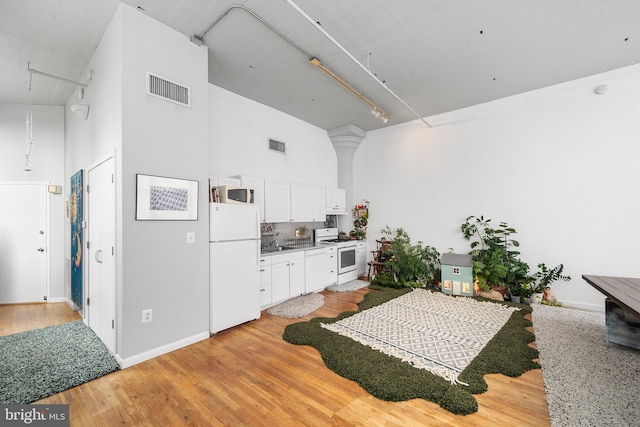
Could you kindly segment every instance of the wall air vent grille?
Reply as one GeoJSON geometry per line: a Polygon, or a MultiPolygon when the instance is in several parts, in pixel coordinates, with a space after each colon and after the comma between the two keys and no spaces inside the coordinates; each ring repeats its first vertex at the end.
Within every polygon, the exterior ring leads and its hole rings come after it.
{"type": "Polygon", "coordinates": [[[191,107],[190,98],[191,93],[189,87],[177,83],[147,72],[147,94],[158,97],[171,102],[184,106],[191,107]]]}
{"type": "Polygon", "coordinates": [[[269,142],[269,149],[278,152],[285,154],[286,153],[286,149],[285,144],[284,142],[276,141],[278,140],[269,139],[268,144],[269,142]]]}

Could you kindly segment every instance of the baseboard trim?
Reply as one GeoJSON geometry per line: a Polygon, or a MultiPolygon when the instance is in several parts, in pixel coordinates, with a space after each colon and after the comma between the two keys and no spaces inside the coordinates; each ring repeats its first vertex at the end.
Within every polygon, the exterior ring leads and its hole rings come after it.
{"type": "Polygon", "coordinates": [[[119,355],[115,355],[117,361],[122,369],[128,368],[137,364],[170,352],[207,339],[211,336],[208,331],[206,331],[162,346],[124,359],[122,359],[119,355]]]}
{"type": "Polygon", "coordinates": [[[587,311],[604,313],[605,309],[604,304],[600,305],[596,304],[587,304],[578,302],[566,301],[561,301],[563,307],[568,308],[577,309],[587,311]]]}
{"type": "Polygon", "coordinates": [[[49,297],[48,299],[47,297],[47,303],[54,303],[67,302],[67,298],[63,297],[52,297],[54,298],[49,297]]]}

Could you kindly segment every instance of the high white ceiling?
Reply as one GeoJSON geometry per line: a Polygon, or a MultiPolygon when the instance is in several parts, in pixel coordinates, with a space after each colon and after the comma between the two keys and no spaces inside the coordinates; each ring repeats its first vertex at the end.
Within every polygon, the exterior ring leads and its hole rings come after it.
{"type": "MultiPolygon", "coordinates": [[[[365,67],[423,117],[441,113],[627,66],[640,62],[640,0],[547,0],[525,1],[503,0],[348,0],[292,0],[365,67]]],[[[309,63],[308,57],[242,8],[233,8],[203,38],[209,49],[209,82],[329,130],[350,123],[368,131],[418,118],[312,25],[285,0],[128,0],[124,2],[189,37],[200,34],[234,3],[250,9],[307,54],[320,60],[324,65],[393,117],[386,126],[370,114],[370,107],[309,63]]],[[[35,69],[77,81],[85,78],[84,69],[118,5],[119,0],[1,0],[0,5],[0,102],[64,105],[75,87],[40,76],[33,76],[32,91],[26,90],[27,62],[35,69]]]]}

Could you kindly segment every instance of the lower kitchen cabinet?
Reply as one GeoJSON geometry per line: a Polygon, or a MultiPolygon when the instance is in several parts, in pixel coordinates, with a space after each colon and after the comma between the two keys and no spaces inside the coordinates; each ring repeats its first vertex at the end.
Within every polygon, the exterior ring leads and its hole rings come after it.
{"type": "Polygon", "coordinates": [[[304,251],[283,254],[273,255],[271,258],[271,287],[272,299],[271,303],[277,303],[296,296],[304,294],[305,290],[305,278],[304,251]]]}
{"type": "Polygon", "coordinates": [[[263,307],[271,304],[273,300],[272,289],[272,274],[271,257],[261,257],[260,262],[260,303],[261,307],[263,307]]]}
{"type": "Polygon", "coordinates": [[[334,246],[330,246],[332,247],[327,248],[326,263],[326,273],[325,286],[336,285],[338,280],[337,275],[338,275],[337,254],[337,248],[334,246]]]}

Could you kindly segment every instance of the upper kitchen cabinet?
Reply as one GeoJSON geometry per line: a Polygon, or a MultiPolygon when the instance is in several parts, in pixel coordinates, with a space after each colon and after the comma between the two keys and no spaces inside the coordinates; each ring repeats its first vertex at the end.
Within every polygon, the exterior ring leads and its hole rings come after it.
{"type": "Polygon", "coordinates": [[[325,187],[317,186],[312,187],[312,192],[311,196],[312,200],[312,221],[317,222],[322,222],[326,221],[326,216],[325,187]]]}
{"type": "Polygon", "coordinates": [[[265,181],[263,178],[259,178],[246,176],[241,176],[237,177],[241,180],[241,187],[249,188],[253,190],[254,199],[254,203],[259,209],[260,217],[260,221],[263,222],[265,221],[265,181]]]}
{"type": "Polygon", "coordinates": [[[326,199],[325,198],[326,213],[335,215],[336,214],[346,214],[346,192],[344,189],[332,188],[327,188],[325,193],[326,199]]]}
{"type": "Polygon", "coordinates": [[[291,218],[291,211],[290,207],[291,203],[290,183],[287,181],[274,180],[270,179],[265,179],[264,183],[265,195],[265,222],[290,222],[291,218]]]}
{"type": "Polygon", "coordinates": [[[304,184],[290,183],[290,189],[291,205],[290,210],[291,216],[290,220],[293,222],[307,222],[313,220],[312,213],[312,186],[304,184]]]}

